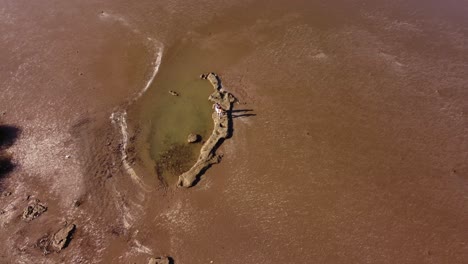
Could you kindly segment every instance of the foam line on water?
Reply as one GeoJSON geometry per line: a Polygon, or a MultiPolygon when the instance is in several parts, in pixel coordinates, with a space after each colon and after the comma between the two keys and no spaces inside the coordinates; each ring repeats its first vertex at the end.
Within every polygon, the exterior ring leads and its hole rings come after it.
{"type": "MultiPolygon", "coordinates": [[[[113,112],[110,117],[112,123],[113,123],[119,127],[122,137],[121,160],[123,164],[125,171],[131,176],[132,180],[146,191],[150,191],[150,189],[137,174],[128,161],[127,149],[129,136],[128,136],[127,113],[125,109],[113,112]]],[[[144,95],[151,86],[159,70],[162,59],[164,48],[163,44],[151,37],[147,37],[143,40],[147,42],[150,47],[155,50],[154,59],[151,64],[151,72],[143,87],[132,99],[128,101],[127,106],[128,107],[144,95]]],[[[141,31],[132,24],[126,19],[120,15],[106,12],[101,12],[98,17],[103,20],[109,20],[117,22],[137,35],[142,35],[141,31]]]]}
{"type": "Polygon", "coordinates": [[[145,190],[149,192],[151,190],[149,186],[145,184],[141,178],[137,174],[133,168],[128,161],[127,149],[128,145],[128,137],[129,139],[128,130],[127,117],[127,113],[124,109],[124,111],[118,111],[112,113],[110,118],[113,124],[117,125],[120,129],[122,137],[122,146],[120,150],[121,154],[121,161],[126,172],[130,175],[132,180],[145,190]]]}
{"type": "Polygon", "coordinates": [[[135,33],[141,33],[139,29],[129,23],[125,18],[120,15],[110,13],[102,11],[99,15],[100,18],[104,20],[110,20],[115,21],[119,23],[130,30],[135,33]]]}
{"type": "MultiPolygon", "coordinates": [[[[146,192],[150,192],[151,188],[147,185],[137,173],[128,160],[127,147],[128,149],[129,139],[127,117],[127,113],[126,109],[144,95],[151,86],[159,70],[162,59],[164,48],[163,44],[156,40],[150,37],[146,37],[143,41],[147,42],[154,53],[154,58],[150,66],[151,71],[148,78],[144,84],[142,89],[130,100],[127,103],[125,107],[111,113],[110,118],[116,129],[120,130],[121,137],[121,142],[120,155],[124,170],[129,175],[133,182],[146,192]]],[[[135,216],[131,213],[136,209],[141,209],[140,205],[136,203],[136,207],[130,208],[124,205],[122,206],[117,200],[116,207],[122,212],[123,217],[122,221],[125,228],[128,229],[132,227],[135,221],[135,216]]],[[[142,35],[141,31],[139,30],[121,16],[103,12],[99,15],[101,19],[116,21],[133,32],[138,35],[142,35]]],[[[134,239],[135,247],[132,248],[140,253],[150,254],[153,255],[151,249],[141,244],[138,240],[134,239]]],[[[120,199],[121,195],[114,186],[114,193],[118,196],[114,198],[120,199]]]]}
{"type": "Polygon", "coordinates": [[[149,79],[148,79],[143,88],[133,99],[132,102],[133,102],[139,99],[149,88],[152,84],[159,70],[160,64],[161,64],[164,47],[162,44],[151,38],[148,38],[149,41],[155,44],[157,51],[155,55],[155,59],[152,64],[152,72],[149,79]]]}

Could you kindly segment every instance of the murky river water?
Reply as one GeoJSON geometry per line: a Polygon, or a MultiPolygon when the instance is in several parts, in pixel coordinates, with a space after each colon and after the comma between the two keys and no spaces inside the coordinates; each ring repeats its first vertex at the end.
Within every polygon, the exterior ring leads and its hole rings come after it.
{"type": "MultiPolygon", "coordinates": [[[[146,263],[150,256],[171,255],[177,263],[464,263],[468,260],[468,195],[467,90],[468,84],[467,5],[459,1],[287,1],[172,1],[121,1],[0,1],[0,101],[1,121],[20,127],[21,135],[9,149],[18,167],[2,179],[1,189],[13,194],[0,197],[0,238],[0,263],[146,263]],[[211,130],[211,106],[206,99],[211,91],[209,84],[198,79],[201,72],[218,72],[226,88],[242,101],[236,108],[233,137],[225,142],[219,151],[224,155],[221,163],[211,168],[194,188],[183,190],[172,187],[173,176],[163,176],[168,184],[162,184],[156,174],[158,158],[172,146],[185,143],[188,133],[195,132],[205,137],[211,130]],[[65,222],[75,222],[78,229],[67,249],[46,256],[35,246],[38,239],[57,230],[65,222]],[[48,211],[30,223],[19,220],[22,209],[35,197],[48,204],[48,211]],[[160,47],[162,51],[160,64],[155,62],[160,47]],[[170,96],[169,90],[179,91],[180,97],[170,96]]],[[[187,151],[188,160],[196,158],[197,144],[187,151]]]]}

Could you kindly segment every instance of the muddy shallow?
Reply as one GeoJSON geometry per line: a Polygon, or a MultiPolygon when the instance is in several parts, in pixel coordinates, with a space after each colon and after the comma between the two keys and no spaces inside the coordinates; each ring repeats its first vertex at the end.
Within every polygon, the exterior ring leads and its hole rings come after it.
{"type": "Polygon", "coordinates": [[[134,5],[119,1],[62,2],[3,1],[0,8],[0,102],[1,122],[18,128],[21,132],[7,149],[16,165],[12,172],[1,175],[1,190],[12,194],[0,197],[0,263],[147,263],[150,256],[171,255],[177,263],[415,263],[465,263],[468,258],[466,223],[468,219],[467,148],[467,38],[466,5],[451,1],[442,3],[417,1],[390,3],[382,1],[355,4],[342,1],[291,1],[287,3],[255,1],[144,1],[134,5]],[[140,155],[142,148],[151,149],[151,145],[131,147],[145,132],[146,122],[159,114],[156,108],[128,109],[126,148],[119,119],[113,123],[111,113],[121,113],[147,86],[154,70],[159,47],[163,47],[161,64],[143,99],[151,102],[158,93],[167,95],[166,84],[180,74],[197,77],[201,71],[219,72],[225,86],[241,100],[232,138],[224,143],[220,150],[224,155],[222,163],[211,168],[195,187],[183,190],[167,186],[143,167],[149,156],[140,155]],[[60,229],[66,222],[77,224],[74,238],[65,250],[44,256],[36,245],[39,239],[60,229]],[[49,206],[45,213],[28,223],[19,219],[23,209],[35,198],[49,206]],[[216,54],[214,61],[201,54],[216,54]]]}

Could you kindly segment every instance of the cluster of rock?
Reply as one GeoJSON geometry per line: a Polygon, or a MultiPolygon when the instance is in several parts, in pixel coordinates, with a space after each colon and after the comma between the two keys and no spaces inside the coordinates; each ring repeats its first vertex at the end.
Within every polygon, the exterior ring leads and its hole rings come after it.
{"type": "Polygon", "coordinates": [[[30,204],[23,210],[22,219],[26,221],[27,222],[29,222],[40,216],[42,214],[47,211],[47,206],[46,206],[38,201],[40,200],[35,200],[34,202],[30,204]]]}
{"type": "Polygon", "coordinates": [[[180,95],[176,92],[172,90],[170,90],[169,93],[170,95],[174,96],[178,96],[180,95]]]}
{"type": "MultiPolygon", "coordinates": [[[[46,255],[52,252],[59,252],[63,249],[67,247],[69,243],[76,228],[76,225],[72,223],[73,224],[67,224],[63,227],[59,229],[52,235],[47,234],[40,238],[36,243],[36,247],[40,248],[45,256],[46,255]]],[[[24,221],[29,222],[37,218],[47,211],[47,206],[39,201],[38,199],[34,199],[23,211],[21,217],[24,221]]],[[[30,196],[28,194],[27,199],[29,200],[30,196]]]]}
{"type": "Polygon", "coordinates": [[[228,137],[231,129],[230,111],[232,110],[232,104],[237,100],[234,96],[228,92],[223,90],[221,84],[219,77],[214,73],[210,73],[206,75],[202,74],[199,78],[203,79],[207,79],[213,87],[215,91],[207,98],[212,102],[218,104],[229,114],[219,115],[214,112],[212,116],[214,123],[214,128],[212,133],[202,147],[197,162],[186,172],[179,176],[178,185],[180,187],[191,187],[198,177],[207,169],[212,165],[220,161],[221,157],[215,153],[222,141],[228,137]]]}

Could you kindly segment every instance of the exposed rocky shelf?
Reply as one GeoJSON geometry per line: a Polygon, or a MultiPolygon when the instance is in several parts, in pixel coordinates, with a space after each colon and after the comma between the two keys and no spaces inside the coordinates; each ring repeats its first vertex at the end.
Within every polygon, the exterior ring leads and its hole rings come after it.
{"type": "Polygon", "coordinates": [[[29,222],[40,216],[42,214],[47,211],[47,206],[39,202],[39,200],[35,200],[35,201],[27,206],[23,211],[22,218],[27,222],[29,222]]]}
{"type": "Polygon", "coordinates": [[[215,112],[213,112],[212,117],[214,124],[214,128],[212,133],[202,147],[197,162],[186,172],[179,176],[178,185],[180,187],[191,187],[200,175],[204,173],[210,166],[217,163],[221,160],[220,156],[216,154],[216,149],[221,145],[224,140],[230,136],[232,123],[231,116],[232,105],[236,98],[230,93],[223,90],[219,77],[214,73],[210,73],[206,75],[202,73],[201,78],[209,81],[213,87],[214,91],[209,97],[208,99],[215,104],[219,104],[225,111],[224,115],[219,115],[215,112]]]}

